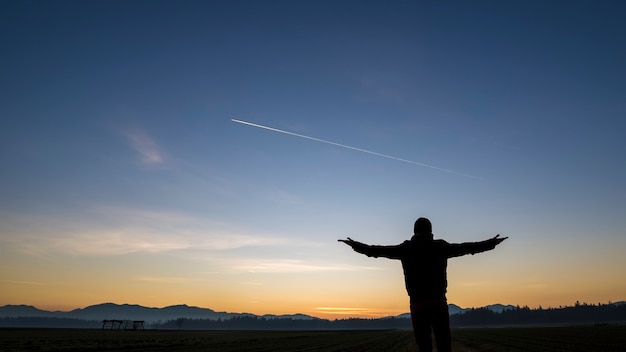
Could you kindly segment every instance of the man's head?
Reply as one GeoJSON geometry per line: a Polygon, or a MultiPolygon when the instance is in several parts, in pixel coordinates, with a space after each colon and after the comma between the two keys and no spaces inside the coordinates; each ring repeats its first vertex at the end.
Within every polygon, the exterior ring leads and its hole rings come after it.
{"type": "Polygon", "coordinates": [[[426,218],[420,217],[421,218],[417,219],[414,225],[414,234],[419,235],[430,235],[432,232],[432,226],[430,221],[426,218]]]}

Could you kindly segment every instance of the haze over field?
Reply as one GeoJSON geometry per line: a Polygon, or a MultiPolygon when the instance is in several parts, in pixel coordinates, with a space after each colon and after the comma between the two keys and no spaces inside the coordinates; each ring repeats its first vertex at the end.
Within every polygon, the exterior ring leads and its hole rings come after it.
{"type": "Polygon", "coordinates": [[[484,240],[499,233],[510,238],[493,251],[448,261],[448,301],[467,308],[497,303],[536,307],[625,300],[626,200],[626,103],[626,3],[619,1],[480,2],[352,1],[15,1],[0,3],[0,44],[3,48],[0,89],[0,305],[25,304],[52,310],[69,310],[103,302],[130,303],[156,307],[185,304],[223,311],[262,314],[307,314],[323,318],[393,316],[409,310],[400,262],[360,256],[335,240],[348,236],[367,243],[397,244],[411,237],[413,221],[422,215],[431,219],[435,236],[453,242],[484,240]],[[235,123],[235,119],[347,146],[353,149],[235,123]]]}

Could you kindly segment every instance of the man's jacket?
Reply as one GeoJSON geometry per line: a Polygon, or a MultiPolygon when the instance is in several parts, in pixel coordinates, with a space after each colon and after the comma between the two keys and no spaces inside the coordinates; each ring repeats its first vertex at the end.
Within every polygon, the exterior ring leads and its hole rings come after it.
{"type": "Polygon", "coordinates": [[[360,243],[352,247],[358,252],[373,257],[383,257],[401,260],[404,272],[406,288],[412,302],[416,302],[428,300],[438,300],[445,299],[447,284],[447,276],[446,271],[448,258],[455,257],[487,251],[495,248],[497,240],[491,239],[484,241],[452,244],[440,239],[434,240],[430,237],[415,234],[410,240],[397,245],[388,246],[368,245],[360,243]]]}

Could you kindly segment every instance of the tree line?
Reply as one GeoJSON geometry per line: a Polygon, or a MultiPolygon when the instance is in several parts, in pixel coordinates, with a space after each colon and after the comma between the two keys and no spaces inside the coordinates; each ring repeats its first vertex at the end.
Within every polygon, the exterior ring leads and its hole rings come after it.
{"type": "Polygon", "coordinates": [[[99,328],[103,325],[101,321],[97,321],[72,318],[44,317],[0,317],[0,327],[3,328],[99,328]]]}
{"type": "MultiPolygon", "coordinates": [[[[541,307],[533,309],[526,306],[496,312],[486,308],[471,309],[451,316],[450,321],[452,327],[521,325],[583,324],[600,324],[622,322],[626,322],[626,304],[600,304],[596,305],[576,302],[575,306],[570,306],[545,309],[541,307]]],[[[189,329],[232,330],[326,330],[359,329],[396,329],[411,328],[410,318],[393,317],[373,319],[355,318],[331,320],[323,319],[315,319],[309,320],[286,318],[269,318],[254,316],[240,316],[224,320],[192,319],[178,319],[155,325],[152,328],[167,329],[189,329]]]]}
{"type": "Polygon", "coordinates": [[[237,316],[227,319],[220,319],[216,320],[204,319],[180,319],[168,321],[161,324],[156,324],[151,327],[158,329],[212,330],[363,330],[374,329],[378,330],[404,328],[411,328],[411,323],[409,318],[394,318],[396,317],[375,319],[353,318],[333,320],[315,318],[315,319],[271,318],[255,316],[237,316]]]}
{"type": "Polygon", "coordinates": [[[485,308],[481,308],[469,310],[462,313],[451,316],[451,325],[456,327],[465,326],[530,325],[567,324],[597,324],[621,322],[626,322],[626,303],[616,304],[600,304],[595,305],[591,304],[576,302],[575,306],[570,306],[555,308],[549,308],[545,309],[541,307],[534,309],[525,306],[499,312],[495,312],[485,308]]]}

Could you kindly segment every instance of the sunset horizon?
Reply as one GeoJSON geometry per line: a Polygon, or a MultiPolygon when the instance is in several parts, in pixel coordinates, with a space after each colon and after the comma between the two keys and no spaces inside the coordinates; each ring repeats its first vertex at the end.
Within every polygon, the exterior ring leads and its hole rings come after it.
{"type": "MultiPolygon", "coordinates": [[[[182,306],[192,308],[208,309],[218,313],[249,314],[253,314],[257,316],[287,316],[301,314],[316,318],[333,320],[338,319],[349,319],[354,318],[375,319],[399,316],[405,314],[410,314],[409,310],[399,311],[389,311],[387,312],[373,308],[343,307],[317,307],[313,312],[304,312],[300,311],[288,312],[263,311],[261,312],[243,311],[223,310],[208,306],[201,306],[183,303],[173,304],[168,304],[160,306],[153,306],[136,303],[106,302],[98,303],[75,307],[55,308],[61,306],[54,306],[48,307],[25,304],[8,304],[0,305],[0,307],[13,306],[24,306],[33,307],[41,311],[68,313],[73,311],[87,308],[107,305],[124,306],[135,306],[155,309],[159,309],[182,306]]],[[[553,306],[540,304],[536,306],[524,305],[497,302],[486,305],[474,306],[460,306],[451,301],[447,304],[457,306],[461,309],[475,309],[496,306],[536,309],[553,309],[573,307],[580,305],[599,305],[626,304],[626,300],[619,300],[603,302],[588,302],[578,300],[569,304],[561,304],[553,306]]],[[[451,311],[450,314],[456,314],[451,311]]]]}

